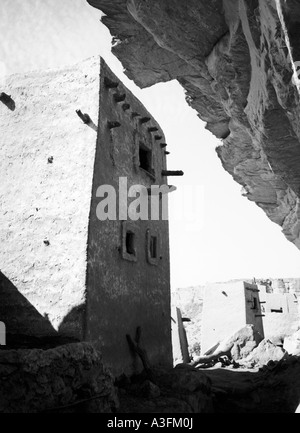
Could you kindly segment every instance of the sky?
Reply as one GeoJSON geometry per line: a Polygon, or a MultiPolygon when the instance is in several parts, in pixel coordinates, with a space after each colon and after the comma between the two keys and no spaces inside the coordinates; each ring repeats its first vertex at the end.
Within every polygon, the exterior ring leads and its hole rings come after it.
{"type": "Polygon", "coordinates": [[[113,71],[142,102],[162,127],[168,144],[168,169],[173,170],[183,170],[185,174],[182,178],[170,178],[169,182],[178,188],[170,196],[170,240],[171,282],[172,288],[194,286],[210,282],[244,278],[277,278],[300,277],[300,251],[283,236],[280,227],[270,221],[261,209],[241,195],[241,188],[223,168],[214,149],[222,143],[205,129],[205,124],[197,117],[197,113],[187,105],[183,89],[177,81],[158,84],[150,88],[141,90],[123,74],[123,66],[111,53],[111,38],[108,30],[100,21],[101,13],[87,4],[85,0],[65,0],[58,5],[58,0],[0,0],[0,32],[1,36],[0,53],[0,82],[5,83],[5,74],[65,66],[95,55],[101,55],[113,71]]]}

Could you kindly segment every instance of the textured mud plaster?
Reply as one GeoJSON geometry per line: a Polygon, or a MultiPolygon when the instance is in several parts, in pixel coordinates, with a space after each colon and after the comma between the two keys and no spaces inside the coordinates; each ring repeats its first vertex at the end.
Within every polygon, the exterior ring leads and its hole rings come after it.
{"type": "Polygon", "coordinates": [[[244,282],[231,282],[215,284],[206,287],[204,294],[201,339],[201,353],[203,354],[219,342],[228,338],[246,325],[253,325],[255,334],[259,333],[262,339],[264,335],[262,320],[259,295],[257,286],[244,282]],[[256,297],[256,301],[252,300],[256,297]],[[214,314],[210,314],[213,310],[214,314]]]}
{"type": "Polygon", "coordinates": [[[128,76],[140,86],[145,87],[155,83],[177,79],[186,90],[187,102],[199,113],[199,117],[207,123],[207,129],[224,141],[216,150],[225,170],[231,174],[234,180],[243,186],[244,195],[259,206],[273,222],[280,225],[286,238],[300,248],[300,214],[299,205],[300,189],[299,164],[300,160],[299,93],[292,80],[295,67],[292,60],[300,62],[299,37],[300,8],[298,0],[191,0],[187,2],[180,0],[160,0],[153,2],[146,0],[88,0],[88,3],[104,12],[103,21],[116,39],[112,51],[121,61],[128,76]],[[282,7],[284,22],[278,11],[278,4],[282,7]]]}
{"type": "Polygon", "coordinates": [[[59,330],[67,335],[82,338],[82,314],[86,296],[86,259],[87,237],[96,136],[92,129],[85,127],[77,116],[75,110],[80,108],[87,112],[97,124],[99,101],[99,80],[100,60],[94,59],[64,70],[55,70],[10,76],[7,80],[5,89],[15,103],[15,110],[11,111],[4,105],[0,103],[0,115],[1,135],[0,139],[1,171],[0,193],[1,207],[0,236],[1,242],[0,261],[1,271],[10,283],[3,277],[0,285],[2,318],[7,324],[7,334],[31,334],[39,336],[54,334],[59,330]],[[18,308],[22,300],[24,308],[18,308]]]}
{"type": "Polygon", "coordinates": [[[91,340],[101,345],[104,361],[110,365],[116,374],[140,368],[140,363],[127,348],[126,333],[133,334],[138,326],[142,326],[143,342],[152,363],[171,363],[168,221],[161,221],[128,223],[128,228],[135,233],[136,261],[127,261],[122,256],[122,235],[127,226],[120,221],[99,221],[95,211],[101,199],[96,197],[97,188],[106,183],[118,189],[119,176],[127,177],[129,187],[133,184],[150,185],[167,183],[167,178],[161,176],[161,171],[166,168],[164,151],[160,145],[165,140],[162,131],[142,105],[115,77],[99,57],[66,69],[8,77],[5,92],[11,95],[16,108],[12,111],[0,103],[1,150],[1,179],[0,188],[1,210],[1,242],[0,317],[7,325],[8,345],[21,336],[46,337],[59,335],[80,340],[91,340]],[[140,168],[139,148],[141,143],[152,151],[152,175],[140,168]],[[149,233],[157,238],[157,257],[152,264],[147,248],[149,233]],[[90,125],[83,123],[75,111],[90,115],[90,125]],[[106,77],[120,84],[117,88],[110,88],[103,83],[106,77]],[[155,135],[147,130],[150,126],[157,127],[162,140],[155,140],[155,135]],[[123,95],[122,102],[116,102],[115,93],[123,95]],[[120,127],[109,129],[109,122],[114,122],[120,127]],[[150,118],[145,124],[139,121],[144,117],[150,118]]]}
{"type": "Polygon", "coordinates": [[[167,221],[99,221],[95,212],[101,199],[96,197],[98,186],[105,184],[113,185],[118,192],[119,177],[127,177],[128,188],[133,185],[161,185],[167,183],[167,178],[161,176],[161,171],[166,168],[166,158],[160,144],[165,142],[164,135],[159,126],[138,100],[120,83],[117,89],[107,89],[103,82],[105,76],[116,82],[116,78],[104,64],[101,76],[100,109],[99,129],[96,154],[89,230],[87,284],[88,291],[87,306],[87,339],[94,339],[104,346],[103,356],[114,371],[122,372],[127,368],[133,371],[140,366],[140,361],[130,353],[125,334],[135,335],[136,327],[142,326],[142,343],[148,354],[150,362],[155,365],[161,364],[172,365],[170,313],[169,237],[167,221]],[[152,151],[152,176],[140,167],[139,148],[141,144],[152,151]],[[135,260],[125,260],[124,255],[124,235],[127,231],[134,234],[136,255],[135,260]],[[152,264],[147,246],[147,240],[149,233],[157,238],[157,259],[152,264]],[[113,94],[126,94],[126,100],[121,103],[114,102],[113,94]],[[122,126],[112,129],[107,128],[107,121],[117,121],[122,126]],[[147,130],[151,127],[157,127],[159,132],[152,133],[147,130]],[[124,111],[123,103],[130,104],[130,109],[124,111]],[[141,123],[142,118],[148,118],[149,122],[141,123]],[[162,136],[161,140],[155,140],[155,135],[162,136]],[[134,118],[132,113],[140,113],[134,118]]]}
{"type": "Polygon", "coordinates": [[[79,413],[109,413],[115,410],[118,405],[116,391],[113,384],[114,379],[110,372],[103,364],[101,353],[97,352],[91,344],[85,343],[78,343],[47,350],[4,350],[0,352],[0,413],[52,413],[56,412],[79,413]]]}
{"type": "Polygon", "coordinates": [[[299,297],[294,293],[266,293],[266,286],[259,286],[262,312],[263,316],[264,334],[266,338],[272,339],[272,337],[290,335],[297,331],[300,323],[298,307],[299,305],[299,297]]]}

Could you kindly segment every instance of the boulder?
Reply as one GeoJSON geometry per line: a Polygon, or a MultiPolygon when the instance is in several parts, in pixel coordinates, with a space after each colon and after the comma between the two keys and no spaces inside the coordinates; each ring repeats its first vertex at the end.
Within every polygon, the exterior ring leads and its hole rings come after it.
{"type": "Polygon", "coordinates": [[[228,356],[226,357],[231,358],[235,361],[243,358],[247,356],[257,345],[261,341],[261,337],[254,329],[254,325],[246,325],[229,338],[226,339],[216,344],[213,348],[208,351],[202,356],[197,357],[189,364],[193,367],[202,364],[208,364],[216,362],[223,356],[228,356]]]}
{"type": "Polygon", "coordinates": [[[254,328],[254,326],[249,324],[240,329],[234,334],[229,338],[222,341],[219,345],[215,352],[216,353],[218,351],[225,352],[229,350],[232,358],[236,360],[244,358],[249,355],[262,339],[262,338],[254,328]]]}
{"type": "MultiPolygon", "coordinates": [[[[231,350],[231,355],[234,360],[238,360],[244,358],[249,355],[252,351],[263,338],[255,330],[253,325],[247,325],[242,328],[233,335],[228,341],[233,343],[231,350]]],[[[222,347],[222,342],[221,345],[222,347]]]]}
{"type": "Polygon", "coordinates": [[[284,343],[283,347],[289,354],[294,355],[299,355],[300,357],[300,329],[290,336],[285,337],[284,339],[284,343]]]}
{"type": "Polygon", "coordinates": [[[269,340],[265,339],[242,361],[245,365],[258,366],[262,366],[266,365],[271,361],[279,361],[288,357],[288,355],[286,351],[280,347],[274,344],[269,340]]]}

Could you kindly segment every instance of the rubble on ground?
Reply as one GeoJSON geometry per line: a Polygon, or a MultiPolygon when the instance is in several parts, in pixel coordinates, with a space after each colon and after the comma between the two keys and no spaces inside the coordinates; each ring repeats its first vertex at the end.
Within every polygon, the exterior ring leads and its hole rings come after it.
{"type": "Polygon", "coordinates": [[[286,359],[288,355],[286,351],[282,347],[277,346],[267,339],[261,340],[261,342],[249,355],[239,362],[242,364],[242,365],[249,368],[254,367],[261,367],[268,364],[270,361],[274,362],[279,361],[283,359],[286,359]]]}
{"type": "Polygon", "coordinates": [[[296,355],[300,356],[300,329],[290,336],[285,337],[284,340],[283,348],[290,354],[292,355],[296,355]]]}
{"type": "Polygon", "coordinates": [[[152,369],[152,380],[149,379],[145,372],[135,377],[125,380],[118,384],[120,407],[118,412],[125,413],[166,413],[211,413],[213,410],[213,405],[211,385],[211,381],[204,373],[185,364],[170,370],[158,369],[152,369]]]}
{"type": "Polygon", "coordinates": [[[289,337],[285,338],[285,348],[282,347],[282,338],[278,339],[278,345],[275,338],[271,341],[268,339],[263,339],[255,331],[253,325],[246,325],[229,338],[218,343],[209,351],[205,354],[194,359],[189,365],[203,369],[216,368],[245,369],[260,368],[264,366],[272,365],[272,363],[280,361],[287,358],[289,353],[293,355],[300,354],[300,331],[289,337]],[[286,349],[287,345],[290,349],[288,352],[286,349]]]}
{"type": "Polygon", "coordinates": [[[231,365],[235,367],[237,366],[237,361],[248,356],[262,339],[262,338],[254,329],[254,325],[246,325],[229,338],[217,343],[214,347],[203,355],[195,358],[191,363],[192,366],[200,366],[205,368],[213,366],[217,363],[221,363],[223,367],[231,365]]]}

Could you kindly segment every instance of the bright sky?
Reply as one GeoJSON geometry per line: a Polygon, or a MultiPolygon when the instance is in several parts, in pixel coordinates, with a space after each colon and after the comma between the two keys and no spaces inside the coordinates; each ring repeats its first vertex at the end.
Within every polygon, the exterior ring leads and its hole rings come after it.
{"type": "Polygon", "coordinates": [[[158,85],[142,90],[136,87],[123,73],[122,65],[110,52],[111,40],[108,30],[99,21],[101,13],[92,8],[83,0],[64,0],[57,9],[57,0],[0,0],[0,31],[4,40],[0,49],[0,74],[25,71],[31,69],[63,66],[99,53],[124,83],[144,104],[164,130],[170,153],[167,167],[172,170],[184,170],[185,176],[181,178],[170,178],[169,183],[177,186],[178,190],[172,193],[170,199],[170,229],[171,283],[174,288],[202,284],[208,281],[223,281],[239,278],[257,278],[300,277],[300,252],[295,246],[286,240],[279,227],[270,221],[261,209],[241,196],[241,188],[222,167],[215,151],[220,142],[205,130],[205,125],[185,101],[183,89],[176,81],[158,85]]]}

